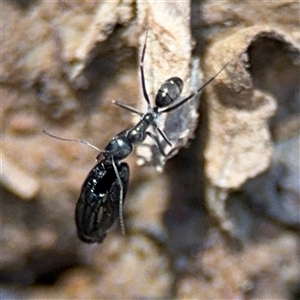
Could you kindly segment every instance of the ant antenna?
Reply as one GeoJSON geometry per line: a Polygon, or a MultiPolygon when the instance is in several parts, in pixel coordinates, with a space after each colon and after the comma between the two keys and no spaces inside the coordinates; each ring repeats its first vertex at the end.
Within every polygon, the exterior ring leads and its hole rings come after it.
{"type": "Polygon", "coordinates": [[[208,85],[226,68],[229,63],[228,61],[217,73],[206,82],[195,92],[194,92],[187,97],[176,104],[172,106],[165,109],[159,111],[159,115],[160,114],[172,111],[179,107],[196,95],[201,91],[208,85]]]}

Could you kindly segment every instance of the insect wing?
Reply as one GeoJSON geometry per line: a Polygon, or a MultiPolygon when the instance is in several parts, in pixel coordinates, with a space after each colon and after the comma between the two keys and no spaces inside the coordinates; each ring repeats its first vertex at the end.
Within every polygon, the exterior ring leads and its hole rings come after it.
{"type": "MultiPolygon", "coordinates": [[[[106,235],[107,230],[114,224],[119,215],[119,208],[120,192],[121,188],[115,172],[111,163],[101,161],[93,168],[87,177],[82,187],[81,193],[77,202],[75,215],[78,237],[83,241],[89,243],[102,242],[106,235]]],[[[122,183],[123,191],[123,205],[126,195],[129,178],[129,167],[127,163],[122,163],[116,166],[122,183]]]]}

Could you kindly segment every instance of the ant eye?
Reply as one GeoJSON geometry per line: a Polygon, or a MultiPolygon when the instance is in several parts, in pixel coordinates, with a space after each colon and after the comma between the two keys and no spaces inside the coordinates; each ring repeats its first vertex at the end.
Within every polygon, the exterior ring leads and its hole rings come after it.
{"type": "Polygon", "coordinates": [[[172,77],[167,80],[163,83],[158,91],[156,96],[155,101],[156,106],[160,108],[165,107],[176,101],[181,94],[183,87],[183,82],[180,78],[176,77],[172,77]]]}

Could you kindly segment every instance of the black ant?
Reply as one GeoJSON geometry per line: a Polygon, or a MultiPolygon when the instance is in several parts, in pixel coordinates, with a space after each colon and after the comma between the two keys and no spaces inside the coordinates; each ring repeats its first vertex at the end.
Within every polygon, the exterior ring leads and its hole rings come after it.
{"type": "MultiPolygon", "coordinates": [[[[107,232],[119,216],[120,225],[123,235],[125,231],[123,216],[123,206],[125,199],[128,186],[129,176],[129,167],[127,163],[121,161],[127,157],[133,151],[133,145],[143,143],[147,136],[153,139],[161,155],[168,156],[164,151],[162,146],[156,135],[146,130],[152,125],[168,145],[172,145],[165,133],[156,125],[156,120],[159,115],[170,112],[181,106],[196,95],[218,76],[221,71],[225,68],[227,64],[213,77],[209,80],[195,92],[192,93],[187,97],[175,104],[170,106],[173,102],[177,100],[181,94],[183,87],[183,81],[177,77],[171,77],[162,84],[156,95],[154,108],[151,104],[146,88],[143,64],[146,50],[147,32],[146,37],[142,52],[140,63],[140,72],[143,96],[148,106],[146,114],[140,112],[135,109],[120,102],[114,101],[116,105],[140,116],[140,121],[134,126],[121,132],[113,138],[104,149],[97,157],[97,165],[91,170],[83,184],[79,198],[76,207],[75,218],[78,236],[83,242],[92,243],[96,242],[101,243],[106,236],[107,232]]],[[[90,144],[81,140],[77,141],[91,146],[90,144]]],[[[53,136],[44,131],[48,135],[53,136]]]]}

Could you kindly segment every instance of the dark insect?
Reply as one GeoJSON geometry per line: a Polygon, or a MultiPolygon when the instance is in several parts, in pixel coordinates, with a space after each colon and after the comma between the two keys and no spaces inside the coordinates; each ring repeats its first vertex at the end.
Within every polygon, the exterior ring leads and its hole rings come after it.
{"type": "Polygon", "coordinates": [[[120,102],[113,102],[120,107],[139,115],[141,119],[135,126],[123,131],[113,138],[98,156],[98,163],[91,171],[88,176],[83,185],[76,208],[76,223],[78,235],[81,240],[89,243],[98,242],[102,242],[106,235],[106,233],[119,216],[121,230],[123,234],[125,231],[123,216],[123,206],[127,190],[129,177],[129,167],[127,163],[120,163],[133,151],[133,145],[143,143],[147,136],[153,139],[161,155],[167,156],[157,136],[151,132],[147,131],[150,126],[154,127],[168,145],[173,146],[165,134],[157,125],[155,121],[160,114],[166,113],[174,110],[182,105],[192,98],[197,94],[215,78],[225,67],[225,66],[213,77],[195,92],[191,94],[176,104],[169,107],[168,106],[178,99],[181,94],[183,87],[183,81],[177,77],[173,77],[165,81],[161,86],[157,93],[155,100],[155,107],[152,106],[146,89],[143,65],[146,48],[146,40],[143,49],[140,64],[140,71],[143,95],[148,105],[148,111],[144,114],[129,106],[120,102]]]}
{"type": "Polygon", "coordinates": [[[121,195],[121,190],[123,187],[123,202],[125,199],[129,177],[129,166],[125,163],[121,163],[117,168],[117,172],[120,178],[122,184],[119,183],[114,168],[110,162],[105,160],[102,160],[92,169],[85,181],[76,207],[76,216],[77,232],[80,239],[86,243],[101,242],[105,238],[107,230],[111,227],[119,215],[119,199],[121,195]]]}
{"type": "MultiPolygon", "coordinates": [[[[214,76],[195,92],[192,93],[187,97],[172,105],[180,96],[183,88],[183,81],[177,77],[172,77],[164,82],[159,89],[156,95],[154,108],[151,104],[146,88],[143,64],[146,48],[146,41],[144,42],[140,64],[140,72],[143,95],[148,107],[147,112],[144,114],[129,106],[120,102],[114,101],[114,104],[133,113],[138,114],[141,118],[139,122],[133,127],[121,132],[112,139],[105,148],[97,157],[97,165],[91,170],[83,184],[79,198],[76,207],[75,218],[78,236],[83,242],[90,243],[96,242],[101,243],[104,239],[108,231],[118,218],[120,223],[121,231],[124,235],[125,231],[123,216],[123,206],[128,186],[129,176],[129,168],[128,164],[121,161],[127,157],[133,151],[133,145],[142,143],[148,137],[152,138],[161,155],[168,156],[164,151],[163,147],[156,134],[146,130],[152,125],[156,131],[169,146],[173,146],[172,145],[165,133],[157,126],[156,121],[157,117],[162,114],[173,111],[191,99],[217,77],[227,64],[214,76]]],[[[98,149],[84,140],[75,140],[82,143],[98,149]]],[[[56,137],[44,131],[48,135],[62,140],[73,141],[73,140],[56,137]]]]}

